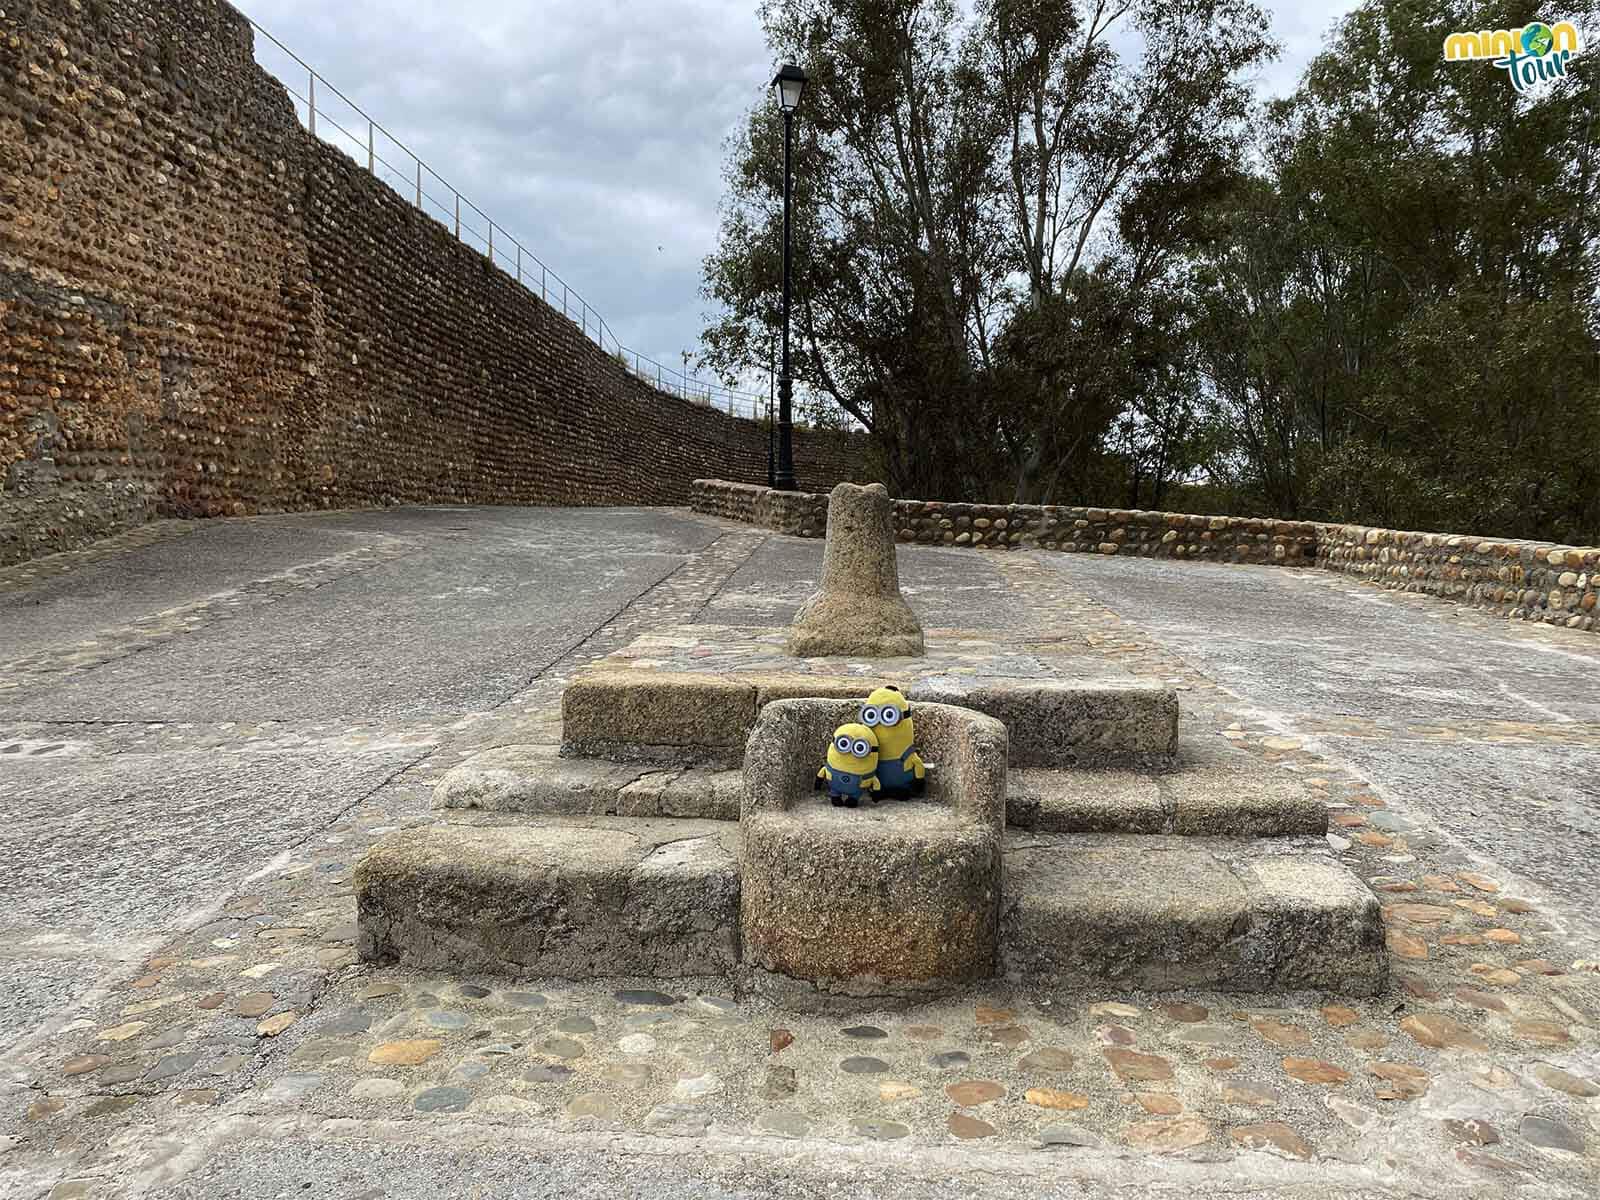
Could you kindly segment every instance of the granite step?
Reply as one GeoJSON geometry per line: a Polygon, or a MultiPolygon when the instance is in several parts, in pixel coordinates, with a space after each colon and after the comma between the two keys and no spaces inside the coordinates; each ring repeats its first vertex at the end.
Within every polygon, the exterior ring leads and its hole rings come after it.
{"type": "Polygon", "coordinates": [[[1386,987],[1388,962],[1379,904],[1365,884],[1332,856],[1325,840],[1013,833],[1006,838],[1001,940],[1006,974],[1034,985],[1070,987],[1090,980],[1155,991],[1197,987],[1243,992],[1317,991],[1348,996],[1376,995],[1386,987]]]}
{"type": "Polygon", "coordinates": [[[1013,827],[1043,832],[1080,833],[1174,834],[1183,836],[1272,837],[1326,834],[1328,826],[1327,806],[1301,780],[1211,736],[1183,737],[1171,768],[1157,771],[1088,767],[1065,770],[1013,769],[1008,774],[1007,824],[1013,827]]]}
{"type": "Polygon", "coordinates": [[[443,821],[391,833],[368,852],[355,871],[358,952],[365,961],[395,961],[419,969],[581,979],[610,976],[699,977],[728,975],[737,965],[739,944],[738,826],[727,822],[611,817],[546,817],[529,820],[463,813],[443,821]]]}
{"type": "Polygon", "coordinates": [[[449,769],[434,788],[435,809],[469,809],[540,816],[606,816],[738,821],[743,788],[742,771],[703,766],[670,767],[611,761],[603,758],[564,758],[553,744],[503,746],[480,752],[449,769]]]}
{"type": "MultiPolygon", "coordinates": [[[[631,977],[723,977],[737,987],[750,986],[752,971],[740,944],[741,827],[734,823],[655,818],[513,816],[469,812],[391,834],[370,851],[356,871],[359,954],[366,960],[397,961],[422,969],[575,979],[631,977]]],[[[1194,987],[1273,994],[1307,990],[1350,997],[1377,994],[1386,987],[1388,962],[1379,906],[1372,893],[1315,838],[1251,839],[1011,831],[1004,840],[997,973],[1028,986],[1067,989],[1105,985],[1159,991],[1194,987]]]]}
{"type": "MultiPolygon", "coordinates": [[[[1114,767],[1012,769],[1008,774],[1007,823],[1013,827],[1044,832],[1109,833],[1276,837],[1326,833],[1328,816],[1323,803],[1295,777],[1265,765],[1216,738],[1184,738],[1171,770],[1151,771],[1114,767]]],[[[513,745],[484,751],[450,769],[436,786],[434,804],[439,809],[474,809],[532,815],[668,817],[731,821],[739,818],[743,784],[741,771],[704,766],[667,767],[590,758],[563,758],[554,745],[513,745]]]]}
{"type": "MultiPolygon", "coordinates": [[[[861,677],[823,677],[793,673],[708,674],[596,668],[572,680],[562,695],[563,748],[568,755],[670,765],[694,762],[734,768],[762,708],[777,699],[822,698],[859,701],[864,691],[861,677]]],[[[1170,763],[1179,735],[1179,703],[1175,689],[1146,680],[1123,678],[1102,680],[1012,679],[951,675],[935,679],[899,678],[889,676],[914,704],[929,702],[965,707],[999,719],[1008,727],[1011,766],[1055,768],[1093,764],[1157,767],[1170,763]]]]}

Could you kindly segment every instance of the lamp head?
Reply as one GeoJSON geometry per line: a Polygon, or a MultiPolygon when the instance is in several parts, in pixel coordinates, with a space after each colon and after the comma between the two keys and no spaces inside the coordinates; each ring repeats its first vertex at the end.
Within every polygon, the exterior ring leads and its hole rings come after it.
{"type": "Polygon", "coordinates": [[[790,63],[782,66],[775,77],[772,84],[778,96],[780,105],[785,112],[793,112],[798,106],[808,78],[801,68],[794,64],[790,63]]]}

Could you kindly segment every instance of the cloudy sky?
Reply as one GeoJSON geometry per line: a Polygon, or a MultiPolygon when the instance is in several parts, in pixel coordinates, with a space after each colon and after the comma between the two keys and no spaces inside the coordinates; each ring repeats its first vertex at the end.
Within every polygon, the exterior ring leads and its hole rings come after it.
{"type": "MultiPolygon", "coordinates": [[[[522,5],[501,0],[236,0],[251,17],[379,122],[580,293],[626,346],[672,365],[696,348],[707,304],[699,295],[701,259],[715,247],[723,141],[774,73],[757,21],[755,0],[537,0],[522,5]]],[[[1273,92],[1287,91],[1335,18],[1355,5],[1355,0],[1266,0],[1285,54],[1259,81],[1273,92]]],[[[303,70],[259,35],[256,55],[266,68],[304,96],[303,70]]],[[[366,127],[325,92],[318,93],[323,135],[336,139],[329,116],[364,138],[366,127]]],[[[405,172],[404,189],[414,189],[410,161],[379,137],[376,151],[405,172]]],[[[430,179],[425,186],[448,203],[449,192],[430,179]]],[[[482,232],[483,221],[468,210],[465,218],[482,232]]]]}

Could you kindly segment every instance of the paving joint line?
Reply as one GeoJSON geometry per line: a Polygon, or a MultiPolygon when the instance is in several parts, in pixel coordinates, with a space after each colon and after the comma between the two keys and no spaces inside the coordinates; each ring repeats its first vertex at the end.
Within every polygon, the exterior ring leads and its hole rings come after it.
{"type": "Polygon", "coordinates": [[[381,534],[382,545],[365,545],[295,566],[157,612],[95,634],[76,645],[60,644],[0,665],[0,678],[10,677],[0,684],[0,693],[23,690],[29,685],[91,671],[233,618],[243,612],[267,608],[292,595],[316,590],[421,552],[425,544],[381,534]]]}

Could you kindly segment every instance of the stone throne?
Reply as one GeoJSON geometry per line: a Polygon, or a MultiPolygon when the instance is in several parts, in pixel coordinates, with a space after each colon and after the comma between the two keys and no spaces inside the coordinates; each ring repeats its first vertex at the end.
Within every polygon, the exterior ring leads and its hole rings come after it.
{"type": "Polygon", "coordinates": [[[826,1007],[837,1002],[925,996],[993,976],[998,959],[1008,744],[1005,726],[990,716],[944,704],[919,704],[915,710],[919,746],[938,769],[931,773],[928,794],[920,800],[866,801],[861,809],[837,809],[812,789],[819,751],[838,725],[854,718],[859,701],[788,698],[764,706],[746,746],[741,824],[741,923],[744,954],[756,989],[791,1007],[826,1007]]]}
{"type": "Polygon", "coordinates": [[[891,503],[883,488],[842,485],[831,496],[823,582],[790,629],[689,625],[648,633],[567,683],[557,737],[489,748],[450,769],[435,790],[436,822],[393,832],[368,852],[355,873],[361,958],[399,960],[416,967],[586,979],[643,973],[659,978],[721,978],[796,1008],[880,1007],[967,986],[998,974],[1028,986],[1211,987],[1250,993],[1305,989],[1370,996],[1386,987],[1388,964],[1380,906],[1365,885],[1329,853],[1327,808],[1315,792],[1209,734],[1180,740],[1177,690],[1153,679],[1076,677],[1077,652],[1046,662],[1037,646],[998,647],[992,635],[937,629],[931,648],[899,591],[891,503]],[[896,683],[913,705],[917,744],[930,766],[926,797],[836,809],[811,786],[830,737],[878,683],[896,683]]]}

